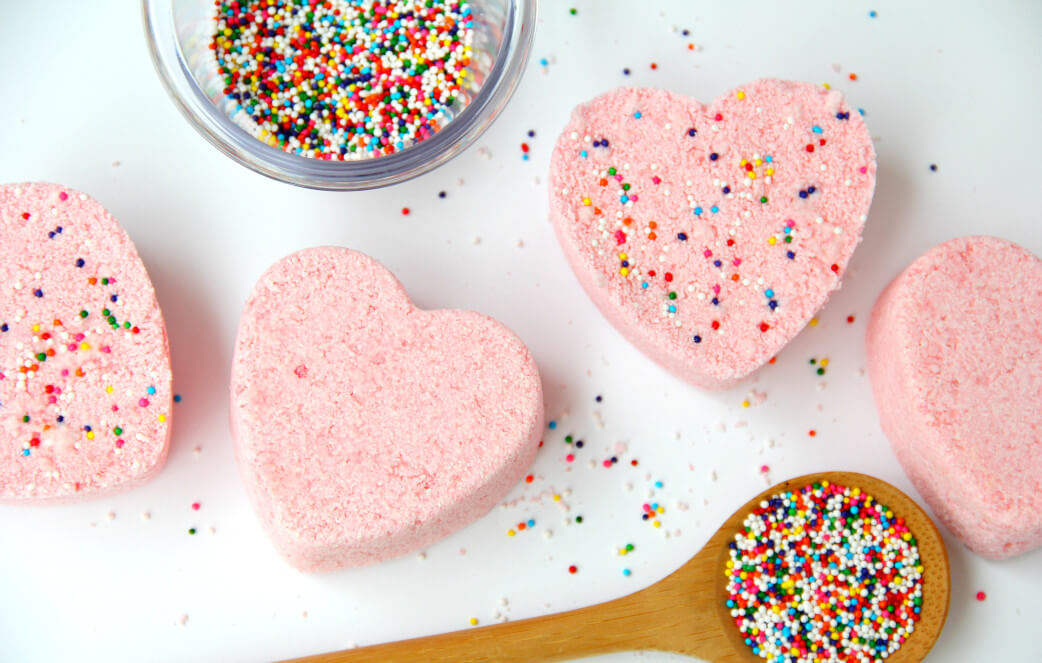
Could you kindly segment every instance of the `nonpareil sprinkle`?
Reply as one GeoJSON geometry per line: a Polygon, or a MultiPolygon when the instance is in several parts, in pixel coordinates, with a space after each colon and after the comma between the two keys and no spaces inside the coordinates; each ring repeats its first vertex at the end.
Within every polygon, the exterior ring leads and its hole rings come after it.
{"type": "Polygon", "coordinates": [[[923,568],[916,540],[901,518],[884,505],[857,489],[821,482],[790,492],[778,493],[760,503],[744,520],[742,530],[729,545],[729,559],[723,572],[727,578],[727,606],[747,645],[760,657],[773,661],[806,660],[872,661],[885,659],[897,651],[919,621],[922,603],[923,568]]]}
{"type": "Polygon", "coordinates": [[[261,141],[290,153],[323,160],[355,160],[393,154],[434,135],[455,113],[471,92],[472,11],[466,0],[279,0],[217,0],[212,44],[225,95],[234,105],[232,117],[261,141]]]}

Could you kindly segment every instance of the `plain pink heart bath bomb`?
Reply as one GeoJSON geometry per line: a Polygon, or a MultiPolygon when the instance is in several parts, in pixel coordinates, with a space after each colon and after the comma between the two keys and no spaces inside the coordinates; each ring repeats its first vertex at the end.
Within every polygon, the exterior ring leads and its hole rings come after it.
{"type": "Polygon", "coordinates": [[[236,344],[231,383],[231,418],[237,457],[247,491],[263,525],[280,553],[294,566],[305,571],[322,571],[377,562],[425,547],[488,512],[522,476],[538,449],[543,420],[542,390],[538,370],[526,346],[505,326],[479,313],[456,310],[417,310],[396,278],[376,260],[345,248],[325,247],[296,252],[272,266],[259,280],[243,312],[236,344]]]}
{"type": "Polygon", "coordinates": [[[840,283],[841,276],[860,238],[874,190],[876,163],[870,137],[860,115],[845,104],[840,93],[804,83],[760,79],[706,105],[662,90],[619,88],[575,109],[554,150],[550,175],[551,218],[564,253],[582,286],[609,321],[640,350],[671,372],[695,385],[712,388],[731,386],[771,358],[806,325],[840,283]]]}
{"type": "Polygon", "coordinates": [[[875,304],[867,334],[869,373],[882,427],[906,473],[940,520],[973,551],[990,558],[1006,558],[1042,545],[1042,260],[1011,242],[991,237],[978,236],[954,239],[937,246],[913,262],[886,289],[875,304]]]}
{"type": "Polygon", "coordinates": [[[129,489],[151,479],[165,463],[171,427],[171,368],[165,326],[149,276],[128,235],[99,203],[76,191],[56,184],[28,183],[0,186],[0,457],[0,501],[25,504],[76,501],[129,489]]]}

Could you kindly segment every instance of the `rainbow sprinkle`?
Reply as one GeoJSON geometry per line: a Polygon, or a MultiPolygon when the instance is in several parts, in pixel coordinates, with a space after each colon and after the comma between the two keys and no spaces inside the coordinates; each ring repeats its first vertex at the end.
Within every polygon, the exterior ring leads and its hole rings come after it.
{"type": "Polygon", "coordinates": [[[770,661],[859,661],[882,660],[896,652],[921,617],[923,571],[916,540],[905,526],[904,520],[860,490],[823,482],[772,496],[748,515],[730,547],[730,557],[724,572],[727,579],[727,607],[753,653],[770,661]]]}
{"type": "Polygon", "coordinates": [[[218,0],[211,46],[225,86],[223,92],[236,106],[233,118],[262,142],[290,153],[323,160],[355,160],[392,154],[433,136],[459,110],[453,106],[464,101],[472,49],[473,25],[471,9],[465,0],[325,0],[218,0]]]}

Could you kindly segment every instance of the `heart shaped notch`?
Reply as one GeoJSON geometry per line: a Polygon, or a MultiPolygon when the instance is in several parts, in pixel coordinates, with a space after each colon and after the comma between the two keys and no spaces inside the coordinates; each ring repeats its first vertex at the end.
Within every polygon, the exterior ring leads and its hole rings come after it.
{"type": "Polygon", "coordinates": [[[308,572],[373,563],[421,549],[486,513],[521,477],[537,452],[543,421],[543,399],[538,370],[527,348],[509,329],[491,318],[465,310],[417,310],[394,275],[367,255],[341,248],[323,247],[298,251],[275,264],[259,279],[241,317],[231,376],[231,421],[238,463],[249,497],[275,547],[293,566],[308,572]]]}
{"type": "Polygon", "coordinates": [[[805,83],[766,79],[736,89],[708,106],[663,90],[620,88],[576,108],[557,142],[550,166],[550,215],[564,253],[581,284],[604,315],[634,345],[672,373],[698,386],[717,389],[732,386],[771,358],[808,323],[836,287],[860,238],[874,191],[876,164],[870,136],[859,112],[850,110],[839,93],[805,83]]]}

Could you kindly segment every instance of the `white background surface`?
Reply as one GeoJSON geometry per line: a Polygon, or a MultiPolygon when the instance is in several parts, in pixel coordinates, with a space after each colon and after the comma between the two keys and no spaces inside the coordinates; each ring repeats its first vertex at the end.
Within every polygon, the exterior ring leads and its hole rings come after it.
{"type": "MultiPolygon", "coordinates": [[[[129,494],[74,506],[0,509],[0,661],[251,661],[281,658],[466,627],[471,616],[492,624],[496,610],[513,620],[590,604],[642,588],[667,574],[696,552],[731,511],[766,485],[758,467],[768,464],[772,481],[811,471],[845,469],[870,472],[914,494],[878,428],[864,367],[863,329],[874,298],[903,265],[942,239],[977,231],[1002,235],[1042,254],[1039,205],[1042,4],[1030,0],[987,3],[917,2],[544,2],[528,71],[512,104],[477,146],[435,173],[394,188],[357,194],[318,193],[268,181],[221,157],[181,119],[155,77],[145,49],[138,4],[130,0],[4,2],[0,33],[0,181],[51,180],[81,189],[106,204],[132,235],[154,280],[171,339],[178,404],[169,464],[154,482],[129,494]],[[544,375],[548,415],[559,422],[534,464],[535,483],[512,494],[521,498],[428,550],[425,561],[413,555],[374,567],[317,576],[297,574],[274,555],[245,499],[233,459],[227,421],[227,374],[239,310],[257,276],[272,262],[293,250],[317,244],[346,244],[379,258],[398,275],[420,306],[473,308],[501,319],[530,345],[544,375]],[[552,142],[574,104],[621,84],[668,87],[706,100],[762,75],[832,83],[865,111],[880,160],[877,192],[862,246],[817,327],[807,329],[755,378],[730,392],[704,393],[671,378],[623,341],[586,299],[562,258],[548,225],[545,178],[552,142]],[[638,517],[655,480],[665,483],[653,498],[668,507],[659,531],[638,517]],[[578,463],[566,465],[563,435],[572,432],[586,441],[578,463]],[[598,462],[626,441],[619,465],[607,471],[598,462]],[[808,364],[809,357],[829,357],[828,375],[818,378],[808,364]],[[508,539],[507,528],[531,517],[536,529],[508,539]],[[740,404],[753,388],[767,397],[746,410],[740,404]],[[546,495],[567,490],[567,512],[546,495]],[[614,549],[634,542],[634,554],[620,559],[614,549]],[[531,161],[521,161],[522,141],[532,145],[531,161]],[[580,513],[585,523],[564,525],[580,513]]],[[[1037,631],[1042,615],[1042,550],[1000,563],[979,559],[946,534],[952,568],[951,616],[930,661],[1038,661],[1037,631]]],[[[630,653],[602,659],[621,663],[639,655],[630,653]]],[[[644,661],[681,660],[647,653],[644,661]]]]}

